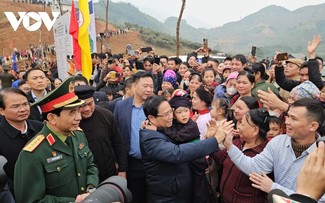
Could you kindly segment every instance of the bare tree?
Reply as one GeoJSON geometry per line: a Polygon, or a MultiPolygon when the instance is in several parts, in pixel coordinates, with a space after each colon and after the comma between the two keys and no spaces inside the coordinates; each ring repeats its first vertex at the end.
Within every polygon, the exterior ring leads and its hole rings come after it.
{"type": "Polygon", "coordinates": [[[180,31],[180,25],[183,13],[185,9],[186,0],[182,0],[182,4],[180,12],[177,23],[176,32],[176,54],[177,58],[179,56],[180,42],[179,29],[180,31]]]}

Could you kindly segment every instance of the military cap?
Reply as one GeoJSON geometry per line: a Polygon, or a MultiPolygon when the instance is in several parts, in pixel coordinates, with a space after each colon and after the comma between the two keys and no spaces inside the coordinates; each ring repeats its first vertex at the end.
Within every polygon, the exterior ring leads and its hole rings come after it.
{"type": "Polygon", "coordinates": [[[50,92],[41,99],[40,100],[33,103],[32,106],[39,105],[42,111],[43,112],[49,112],[56,109],[68,109],[75,108],[82,105],[85,101],[78,99],[78,97],[74,91],[74,82],[73,77],[69,77],[61,83],[61,85],[52,91],[50,92]]]}
{"type": "Polygon", "coordinates": [[[78,98],[83,100],[86,99],[93,97],[95,90],[95,88],[91,86],[87,85],[78,85],[80,86],[75,86],[75,90],[74,88],[75,93],[78,97],[78,98]]]}

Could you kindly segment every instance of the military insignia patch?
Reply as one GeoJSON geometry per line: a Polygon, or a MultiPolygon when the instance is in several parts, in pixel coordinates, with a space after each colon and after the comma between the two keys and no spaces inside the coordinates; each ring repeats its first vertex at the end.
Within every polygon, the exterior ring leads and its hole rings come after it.
{"type": "Polygon", "coordinates": [[[46,138],[50,146],[52,146],[55,142],[55,140],[51,133],[46,137],[46,138]]]}
{"type": "Polygon", "coordinates": [[[82,148],[83,150],[84,144],[83,143],[80,143],[78,148],[81,150],[82,148]]]}
{"type": "Polygon", "coordinates": [[[23,148],[24,151],[33,152],[42,142],[45,138],[45,136],[41,134],[39,135],[38,135],[23,148]]]}
{"type": "Polygon", "coordinates": [[[57,153],[54,151],[52,151],[52,155],[55,157],[57,153]]]}

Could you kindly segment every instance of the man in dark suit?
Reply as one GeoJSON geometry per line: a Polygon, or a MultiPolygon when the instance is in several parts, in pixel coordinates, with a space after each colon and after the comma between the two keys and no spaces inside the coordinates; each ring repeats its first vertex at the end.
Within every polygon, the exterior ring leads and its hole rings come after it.
{"type": "MultiPolygon", "coordinates": [[[[14,167],[17,159],[20,152],[23,148],[26,143],[37,133],[42,129],[44,123],[34,120],[27,120],[30,112],[30,106],[26,96],[20,89],[14,88],[8,88],[0,92],[0,112],[3,117],[0,122],[0,155],[5,157],[9,161],[5,164],[4,169],[8,178],[8,185],[12,193],[13,191],[14,167]]],[[[10,192],[7,188],[2,192],[0,194],[0,202],[12,202],[9,200],[3,198],[8,198],[8,196],[11,196],[10,192]]]]}
{"type": "MultiPolygon", "coordinates": [[[[32,68],[27,71],[24,77],[24,80],[25,78],[27,84],[30,85],[31,89],[27,96],[29,103],[33,103],[39,100],[44,97],[47,93],[46,87],[47,85],[47,79],[45,74],[41,69],[37,68],[32,68]]],[[[39,106],[32,106],[30,110],[30,114],[29,119],[33,120],[37,120],[42,122],[45,120],[42,116],[42,112],[39,106]]]]}
{"type": "Polygon", "coordinates": [[[117,121],[121,134],[124,139],[125,144],[128,154],[128,160],[127,181],[128,187],[132,193],[133,203],[147,203],[147,195],[148,195],[144,169],[143,164],[141,158],[142,158],[140,149],[139,136],[139,131],[141,124],[146,118],[143,111],[143,104],[147,98],[153,94],[153,90],[154,86],[153,81],[151,74],[142,71],[138,71],[133,77],[134,92],[134,96],[121,101],[117,102],[114,112],[115,117],[117,121]]]}

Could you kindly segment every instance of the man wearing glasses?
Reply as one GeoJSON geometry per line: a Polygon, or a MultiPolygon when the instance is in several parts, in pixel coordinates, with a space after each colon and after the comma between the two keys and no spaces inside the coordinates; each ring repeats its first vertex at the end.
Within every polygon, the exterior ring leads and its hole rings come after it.
{"type": "Polygon", "coordinates": [[[9,161],[5,164],[4,169],[8,178],[8,184],[3,192],[0,193],[0,202],[11,202],[12,198],[10,191],[13,192],[14,167],[17,159],[20,152],[23,148],[26,143],[38,132],[42,129],[44,123],[34,120],[28,120],[30,112],[30,106],[26,96],[22,90],[15,88],[8,88],[0,92],[0,110],[2,117],[0,124],[0,155],[5,157],[9,161]]]}

